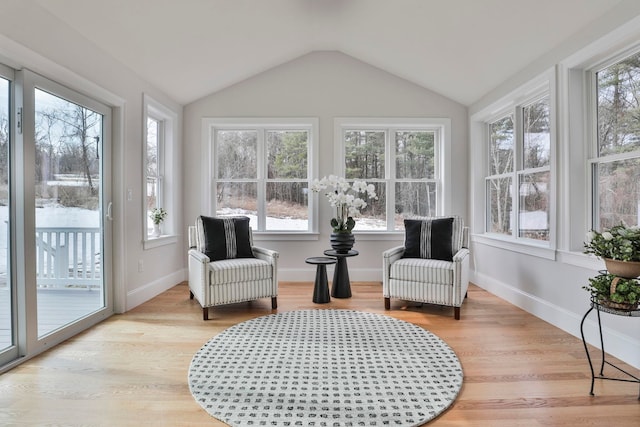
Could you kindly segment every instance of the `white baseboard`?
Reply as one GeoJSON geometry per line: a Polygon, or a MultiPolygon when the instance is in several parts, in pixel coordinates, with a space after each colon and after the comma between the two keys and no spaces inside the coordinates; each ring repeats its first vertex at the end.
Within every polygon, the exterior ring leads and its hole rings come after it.
{"type": "MultiPolygon", "coordinates": [[[[552,303],[534,296],[514,287],[485,275],[472,272],[471,281],[478,286],[576,337],[581,340],[580,326],[584,313],[575,313],[552,303]]],[[[607,353],[623,361],[636,368],[640,369],[640,341],[632,337],[607,328],[603,321],[602,327],[605,338],[605,349],[607,353]]],[[[600,349],[600,342],[596,315],[591,313],[585,322],[584,327],[585,338],[588,343],[600,349]]]]}
{"type": "Polygon", "coordinates": [[[186,280],[188,277],[186,269],[182,269],[167,276],[165,276],[136,289],[128,292],[126,296],[126,309],[127,311],[153,298],[161,293],[186,280]]]}

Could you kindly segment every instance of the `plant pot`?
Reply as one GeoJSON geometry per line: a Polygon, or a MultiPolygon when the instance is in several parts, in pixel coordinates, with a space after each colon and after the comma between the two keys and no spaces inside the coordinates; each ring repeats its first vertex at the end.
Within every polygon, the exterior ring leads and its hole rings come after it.
{"type": "Polygon", "coordinates": [[[640,262],[634,261],[623,261],[606,258],[604,259],[607,270],[613,275],[629,279],[636,278],[640,276],[640,262]]]}
{"type": "MultiPolygon", "coordinates": [[[[614,302],[603,296],[600,296],[598,300],[599,304],[606,307],[621,310],[630,311],[638,309],[639,302],[637,301],[633,303],[627,302],[614,302]]],[[[621,278],[616,276],[611,282],[610,289],[610,295],[615,294],[618,283],[621,278]]]]}
{"type": "Polygon", "coordinates": [[[638,309],[638,303],[633,304],[631,303],[619,303],[600,297],[597,302],[602,306],[618,310],[628,311],[632,311],[638,309]]]}
{"type": "Polygon", "coordinates": [[[353,233],[331,233],[330,242],[331,242],[331,246],[336,252],[341,253],[348,253],[352,248],[355,242],[355,238],[353,233]]]}

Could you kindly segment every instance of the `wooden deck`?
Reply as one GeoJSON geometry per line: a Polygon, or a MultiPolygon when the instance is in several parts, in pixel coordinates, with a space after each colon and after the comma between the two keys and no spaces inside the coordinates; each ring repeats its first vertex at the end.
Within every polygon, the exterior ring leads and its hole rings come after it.
{"type": "MultiPolygon", "coordinates": [[[[43,336],[77,319],[95,311],[102,307],[101,292],[96,290],[80,289],[39,289],[37,293],[38,307],[38,335],[43,336]]],[[[0,349],[4,349],[11,344],[11,317],[8,309],[10,292],[6,289],[0,289],[0,349]]]]}

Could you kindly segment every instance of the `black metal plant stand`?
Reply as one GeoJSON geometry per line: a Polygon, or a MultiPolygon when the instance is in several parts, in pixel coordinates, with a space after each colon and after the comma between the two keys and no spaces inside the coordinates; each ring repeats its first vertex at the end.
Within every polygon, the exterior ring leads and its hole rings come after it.
{"type": "MultiPolygon", "coordinates": [[[[583,343],[590,367],[591,373],[591,384],[590,395],[594,396],[594,383],[596,378],[606,380],[626,382],[640,383],[640,378],[605,360],[605,353],[600,311],[607,313],[620,316],[633,317],[640,317],[640,309],[630,310],[623,310],[607,307],[598,303],[596,300],[592,298],[590,308],[585,314],[581,322],[581,332],[583,343]],[[594,308],[596,310],[600,337],[601,351],[601,362],[599,375],[595,375],[594,367],[592,361],[585,338],[583,328],[586,318],[594,308]],[[604,376],[604,369],[606,364],[626,375],[628,378],[615,378],[604,376]]],[[[639,391],[638,400],[640,400],[640,386],[639,391]]]]}

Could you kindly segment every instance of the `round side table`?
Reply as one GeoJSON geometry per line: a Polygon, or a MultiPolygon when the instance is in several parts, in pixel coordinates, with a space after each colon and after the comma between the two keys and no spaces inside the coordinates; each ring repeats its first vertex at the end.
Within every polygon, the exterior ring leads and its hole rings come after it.
{"type": "Polygon", "coordinates": [[[309,264],[317,265],[316,273],[313,296],[313,302],[321,304],[330,302],[330,298],[327,278],[326,265],[336,264],[336,259],[327,257],[309,257],[304,261],[309,264]]]}
{"type": "Polygon", "coordinates": [[[349,275],[346,258],[359,255],[358,250],[350,250],[346,253],[340,253],[334,250],[325,250],[324,254],[337,259],[337,264],[335,269],[333,278],[331,296],[337,298],[350,298],[352,295],[351,291],[349,275]]]}

